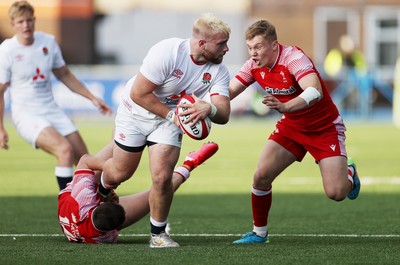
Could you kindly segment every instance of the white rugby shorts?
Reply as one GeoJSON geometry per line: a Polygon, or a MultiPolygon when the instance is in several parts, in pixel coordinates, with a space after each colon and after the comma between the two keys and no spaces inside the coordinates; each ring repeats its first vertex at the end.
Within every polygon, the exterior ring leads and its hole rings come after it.
{"type": "Polygon", "coordinates": [[[123,146],[132,147],[140,147],[146,145],[147,141],[181,147],[182,141],[182,132],[180,128],[167,120],[155,115],[144,116],[132,113],[124,104],[120,104],[115,120],[115,129],[114,140],[123,146]]]}
{"type": "Polygon", "coordinates": [[[72,121],[64,112],[64,111],[58,108],[54,108],[52,109],[48,109],[39,114],[36,114],[28,111],[13,113],[12,118],[17,130],[18,134],[35,148],[36,148],[36,141],[39,135],[44,128],[49,127],[53,127],[57,131],[63,136],[66,136],[72,133],[78,131],[75,125],[72,121]]]}

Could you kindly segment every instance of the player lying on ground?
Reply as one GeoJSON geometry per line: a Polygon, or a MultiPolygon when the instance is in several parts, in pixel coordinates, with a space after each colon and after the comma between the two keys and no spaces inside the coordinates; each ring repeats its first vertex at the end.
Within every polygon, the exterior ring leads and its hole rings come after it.
{"type": "MultiPolygon", "coordinates": [[[[99,174],[95,174],[95,171],[101,171],[105,160],[98,156],[94,157],[89,155],[83,155],[77,166],[72,182],[68,183],[66,188],[59,192],[58,213],[59,221],[63,232],[70,242],[97,243],[116,243],[119,232],[119,230],[135,223],[144,217],[150,212],[149,201],[150,190],[130,195],[120,197],[118,203],[118,196],[114,193],[109,202],[103,202],[104,198],[98,194],[99,174]]],[[[217,143],[210,142],[205,144],[198,150],[188,154],[182,166],[177,167],[174,172],[172,180],[174,191],[178,189],[182,183],[188,179],[191,171],[204,162],[216,153],[218,149],[217,143]]],[[[154,246],[154,240],[152,247],[161,247],[165,246],[163,240],[168,240],[169,236],[165,233],[165,237],[161,235],[159,243],[154,246]]]]}

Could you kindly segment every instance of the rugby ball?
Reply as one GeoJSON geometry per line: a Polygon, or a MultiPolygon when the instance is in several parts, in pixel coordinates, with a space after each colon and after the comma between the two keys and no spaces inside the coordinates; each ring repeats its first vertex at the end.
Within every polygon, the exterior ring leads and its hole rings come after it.
{"type": "MultiPolygon", "coordinates": [[[[211,120],[208,116],[204,120],[200,120],[195,123],[196,124],[190,123],[184,123],[189,117],[190,119],[190,114],[181,116],[179,116],[179,114],[187,110],[187,108],[182,108],[178,107],[176,111],[177,117],[181,128],[184,132],[187,135],[193,139],[197,140],[201,140],[206,138],[209,134],[211,129],[211,124],[212,124],[211,120]]],[[[195,101],[193,97],[189,95],[184,95],[186,96],[181,97],[178,102],[178,105],[183,104],[193,104],[195,101]]]]}

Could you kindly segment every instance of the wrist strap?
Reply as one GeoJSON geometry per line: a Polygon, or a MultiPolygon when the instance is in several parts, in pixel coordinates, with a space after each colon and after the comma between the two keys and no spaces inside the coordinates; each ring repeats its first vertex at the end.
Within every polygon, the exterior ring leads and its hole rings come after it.
{"type": "Polygon", "coordinates": [[[174,123],[175,115],[174,111],[172,110],[170,110],[165,118],[167,120],[173,123],[174,123]]]}
{"type": "Polygon", "coordinates": [[[213,104],[211,102],[209,103],[211,107],[211,111],[209,115],[207,116],[211,118],[215,116],[217,112],[217,107],[213,104]]]}

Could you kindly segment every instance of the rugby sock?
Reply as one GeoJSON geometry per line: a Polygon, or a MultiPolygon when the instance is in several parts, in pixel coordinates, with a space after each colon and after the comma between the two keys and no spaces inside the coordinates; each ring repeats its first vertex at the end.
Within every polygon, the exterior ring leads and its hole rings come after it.
{"type": "Polygon", "coordinates": [[[351,183],[351,187],[353,187],[354,183],[353,177],[355,169],[354,171],[354,168],[352,166],[348,166],[348,178],[351,183]]]}
{"type": "Polygon", "coordinates": [[[55,173],[59,187],[60,190],[64,189],[68,183],[72,181],[73,172],[73,168],[71,167],[64,167],[56,166],[55,169],[55,173]]]}
{"type": "Polygon", "coordinates": [[[262,237],[266,237],[267,235],[267,226],[260,227],[254,226],[253,227],[253,232],[255,232],[258,236],[262,237]]]}
{"type": "Polygon", "coordinates": [[[160,222],[155,220],[151,217],[150,216],[151,233],[152,234],[159,234],[165,231],[168,222],[166,219],[164,222],[160,222]]]}
{"type": "Polygon", "coordinates": [[[101,196],[106,197],[108,196],[111,191],[111,189],[109,189],[105,188],[103,180],[103,172],[101,175],[100,182],[98,186],[98,192],[101,196]]]}
{"type": "Polygon", "coordinates": [[[188,170],[186,167],[180,166],[174,170],[174,173],[176,173],[180,175],[183,179],[183,181],[185,181],[189,178],[190,174],[189,168],[188,170]]]}
{"type": "Polygon", "coordinates": [[[253,219],[254,231],[260,236],[266,237],[269,210],[270,210],[272,202],[272,187],[266,190],[262,190],[252,187],[252,209],[253,219]]]}

